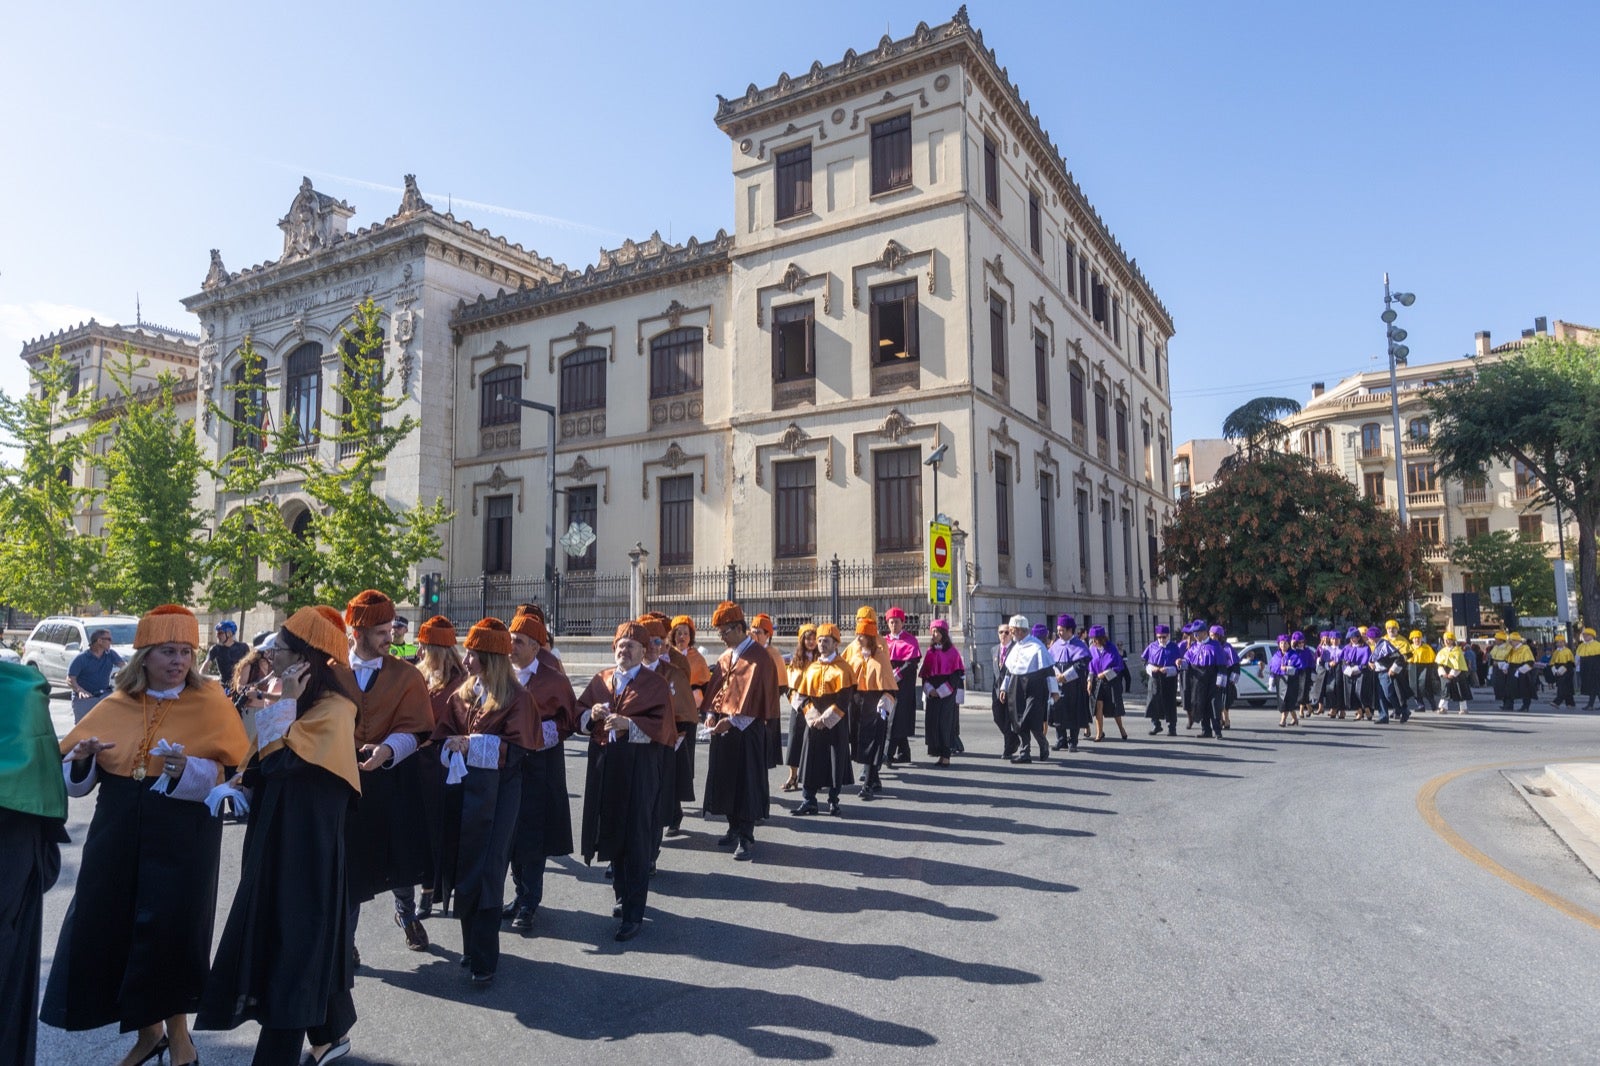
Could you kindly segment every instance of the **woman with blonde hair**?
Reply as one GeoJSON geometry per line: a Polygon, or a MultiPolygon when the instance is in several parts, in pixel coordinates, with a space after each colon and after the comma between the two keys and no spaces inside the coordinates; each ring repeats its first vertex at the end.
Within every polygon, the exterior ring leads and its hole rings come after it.
{"type": "Polygon", "coordinates": [[[247,755],[250,745],[239,714],[218,683],[201,677],[194,658],[200,642],[197,617],[185,607],[165,604],[142,616],[136,628],[133,657],[117,678],[114,691],[93,708],[60,743],[68,794],[81,797],[99,785],[99,797],[85,841],[73,898],[60,933],[40,1016],[47,1025],[81,1031],[115,1023],[139,1036],[123,1063],[141,1063],[168,1053],[179,1066],[199,1060],[186,1017],[199,1006],[209,964],[218,881],[222,827],[205,806],[208,794],[247,755]]]}
{"type": "MultiPolygon", "coordinates": [[[[419,656],[416,664],[427,685],[435,726],[443,718],[449,699],[467,677],[453,624],[442,616],[435,616],[423,622],[418,632],[419,656]]],[[[445,769],[431,753],[425,753],[419,764],[433,867],[424,882],[416,913],[419,920],[432,917],[435,900],[445,900],[440,888],[439,857],[442,849],[445,769]]]]}
{"type": "MultiPolygon", "coordinates": [[[[799,628],[795,650],[787,663],[787,685],[791,693],[798,692],[797,685],[805,673],[808,664],[816,660],[820,654],[818,643],[818,626],[814,623],[806,623],[799,628]]],[[[800,789],[799,778],[803,744],[805,739],[806,719],[797,699],[793,701],[785,761],[788,768],[788,778],[781,790],[788,793],[800,789]]]]}
{"type": "Polygon", "coordinates": [[[870,801],[882,788],[878,773],[885,759],[888,735],[888,720],[893,710],[898,686],[886,647],[880,642],[875,613],[869,605],[857,610],[855,630],[857,638],[844,649],[843,655],[853,675],[855,686],[849,704],[850,752],[853,761],[862,765],[859,798],[870,801]]]}
{"type": "Polygon", "coordinates": [[[504,901],[504,887],[521,800],[521,763],[528,753],[545,747],[539,715],[528,692],[517,681],[511,659],[511,634],[503,621],[486,617],[471,627],[466,638],[465,678],[448,700],[431,739],[443,742],[440,757],[448,769],[441,871],[444,886],[454,893],[454,911],[461,924],[463,947],[462,964],[469,968],[474,987],[487,987],[492,981],[499,961],[499,929],[504,901]]]}

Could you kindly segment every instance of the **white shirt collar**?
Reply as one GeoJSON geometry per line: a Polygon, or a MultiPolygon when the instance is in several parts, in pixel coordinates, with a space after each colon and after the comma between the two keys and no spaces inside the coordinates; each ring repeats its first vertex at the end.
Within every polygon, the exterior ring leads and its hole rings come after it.
{"type": "Polygon", "coordinates": [[[147,689],[147,694],[154,699],[161,700],[174,700],[179,698],[184,689],[185,685],[181,684],[175,688],[165,690],[147,689]]]}
{"type": "Polygon", "coordinates": [[[378,670],[382,667],[384,657],[381,655],[373,659],[360,659],[353,648],[349,653],[349,664],[352,669],[378,670]]]}

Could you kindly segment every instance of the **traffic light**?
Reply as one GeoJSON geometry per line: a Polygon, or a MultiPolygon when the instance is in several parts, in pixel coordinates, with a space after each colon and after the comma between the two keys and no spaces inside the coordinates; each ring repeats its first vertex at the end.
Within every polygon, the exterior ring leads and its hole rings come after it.
{"type": "Polygon", "coordinates": [[[435,571],[423,575],[422,583],[423,605],[426,610],[434,614],[438,613],[441,596],[441,575],[435,571]]]}

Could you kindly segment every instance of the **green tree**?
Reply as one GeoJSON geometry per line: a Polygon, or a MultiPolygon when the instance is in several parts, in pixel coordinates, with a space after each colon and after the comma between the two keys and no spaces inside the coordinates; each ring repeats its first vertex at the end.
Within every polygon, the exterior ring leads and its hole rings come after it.
{"type": "Polygon", "coordinates": [[[246,336],[239,352],[244,373],[226,384],[227,403],[208,402],[210,412],[232,444],[211,471],[226,504],[209,543],[207,555],[208,574],[205,597],[209,609],[231,612],[264,604],[284,609],[290,601],[289,588],[274,577],[288,564],[295,539],[269,489],[283,475],[297,470],[290,455],[299,442],[286,430],[273,431],[268,419],[273,390],[265,385],[264,360],[255,350],[251,338],[246,336]]]}
{"type": "Polygon", "coordinates": [[[131,346],[108,371],[123,395],[97,412],[99,432],[113,432],[113,443],[100,462],[108,476],[104,493],[104,559],[96,589],[99,602],[107,608],[138,615],[164,602],[189,603],[205,571],[205,563],[200,546],[206,518],[196,506],[203,460],[195,435],[193,419],[180,417],[174,397],[178,377],[163,372],[150,387],[138,388],[133,375],[146,361],[135,362],[131,346]]]}
{"type": "Polygon", "coordinates": [[[1536,505],[1558,504],[1574,518],[1582,615],[1587,625],[1600,624],[1600,577],[1596,570],[1596,531],[1600,524],[1600,346],[1541,338],[1499,361],[1480,361],[1472,373],[1458,375],[1428,392],[1431,420],[1430,446],[1440,459],[1440,477],[1480,477],[1494,461],[1507,465],[1520,461],[1537,478],[1536,505]]]}
{"type": "Polygon", "coordinates": [[[1263,454],[1276,449],[1289,432],[1281,419],[1299,412],[1302,406],[1295,399],[1282,397],[1258,397],[1235,409],[1224,420],[1222,430],[1224,438],[1236,442],[1239,448],[1235,454],[1224,459],[1221,465],[1230,467],[1240,463],[1253,461],[1263,454]]]}
{"type": "Polygon", "coordinates": [[[1158,558],[1160,577],[1176,577],[1185,611],[1243,626],[1277,608],[1290,626],[1301,627],[1322,620],[1364,622],[1396,614],[1415,593],[1425,569],[1418,536],[1401,529],[1396,516],[1363,497],[1347,479],[1312,465],[1304,456],[1269,451],[1220,471],[1211,491],[1182,500],[1158,558]]]}
{"type": "Polygon", "coordinates": [[[390,454],[421,425],[412,415],[391,419],[404,400],[387,392],[394,374],[383,366],[382,310],[369,298],[356,308],[353,328],[345,330],[341,350],[342,372],[334,388],[341,410],[324,412],[325,424],[339,427],[331,436],[342,459],[330,467],[314,460],[306,464],[304,490],[315,503],[311,535],[303,541],[291,540],[288,553],[295,579],[288,591],[289,608],[313,602],[342,603],[365,588],[375,588],[398,600],[411,597],[410,570],[415,564],[443,551],[437,528],[452,518],[442,500],[418,504],[397,512],[375,488],[390,454]]]}
{"type": "Polygon", "coordinates": [[[1555,614],[1553,565],[1538,543],[1523,540],[1518,534],[1503,529],[1469,539],[1458,538],[1452,542],[1449,552],[1451,562],[1473,575],[1476,587],[1484,589],[1494,586],[1510,586],[1512,595],[1512,605],[1519,615],[1551,616],[1555,614]]]}
{"type": "Polygon", "coordinates": [[[89,443],[83,435],[64,433],[61,427],[78,417],[93,397],[77,390],[77,369],[66,362],[57,348],[32,369],[30,390],[19,399],[0,393],[0,444],[10,449],[17,459],[0,461],[0,591],[0,600],[24,612],[41,615],[83,608],[90,604],[100,561],[99,541],[79,533],[74,520],[95,494],[91,488],[73,483],[84,469],[89,443]]]}

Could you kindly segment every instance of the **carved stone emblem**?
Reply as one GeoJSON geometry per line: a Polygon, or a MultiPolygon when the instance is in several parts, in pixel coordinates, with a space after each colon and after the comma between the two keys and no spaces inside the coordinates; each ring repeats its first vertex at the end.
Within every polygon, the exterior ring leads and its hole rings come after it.
{"type": "Polygon", "coordinates": [[[210,249],[210,265],[207,275],[202,284],[202,289],[207,292],[227,283],[228,275],[223,263],[218,249],[210,249]]]}

